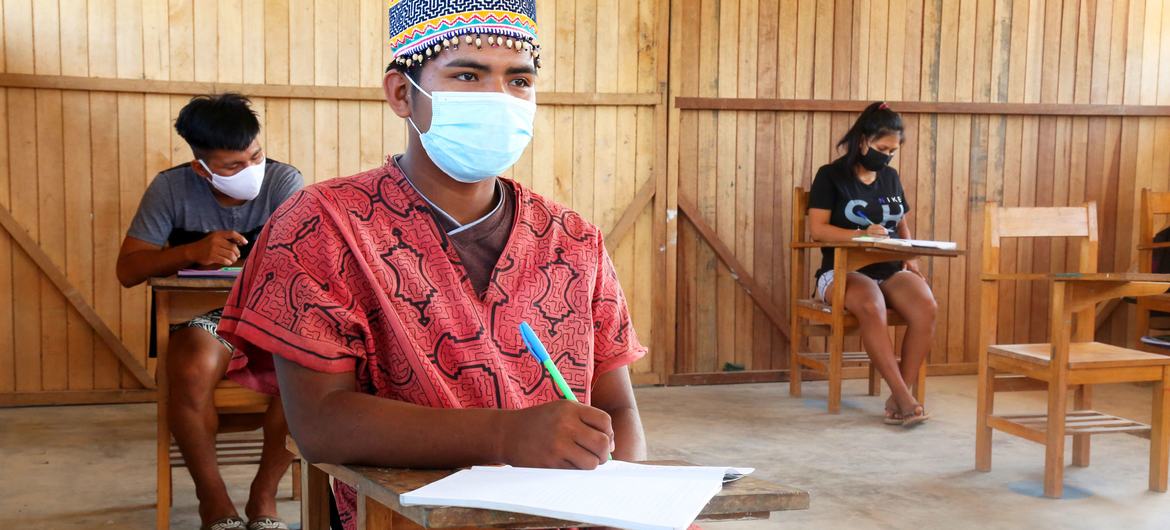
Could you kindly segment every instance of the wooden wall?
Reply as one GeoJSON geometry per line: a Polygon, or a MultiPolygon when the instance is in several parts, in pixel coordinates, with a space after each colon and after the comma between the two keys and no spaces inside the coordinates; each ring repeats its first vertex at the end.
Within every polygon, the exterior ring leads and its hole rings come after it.
{"type": "MultiPolygon", "coordinates": [[[[965,259],[934,262],[927,268],[942,309],[931,365],[935,374],[973,371],[982,202],[993,199],[1012,205],[1059,205],[1098,200],[1102,227],[1101,270],[1127,270],[1133,265],[1137,195],[1141,188],[1170,189],[1170,5],[1143,0],[538,0],[544,56],[536,139],[511,176],[581,211],[602,227],[629,297],[636,327],[652,354],[635,367],[638,382],[686,382],[670,375],[721,371],[728,363],[755,371],[786,369],[786,340],[774,322],[786,321],[791,188],[808,185],[816,168],[835,157],[833,145],[866,101],[887,99],[906,112],[908,140],[896,161],[914,208],[913,227],[918,237],[957,240],[969,252],[965,259]]],[[[157,171],[189,159],[188,147],[171,131],[173,117],[193,92],[234,89],[254,94],[269,155],[295,164],[311,182],[372,167],[403,146],[406,128],[382,105],[379,85],[385,60],[382,0],[0,0],[0,202],[140,361],[146,360],[146,289],[122,290],[113,273],[118,246],[147,182],[157,171]]],[[[110,392],[139,386],[18,244],[0,232],[0,404],[114,399],[110,392]]],[[[1040,339],[1046,292],[1023,285],[1006,293],[1000,320],[1004,340],[1040,339]]],[[[1006,248],[1004,267],[1050,271],[1064,265],[1066,249],[1057,244],[1006,248]]],[[[1127,339],[1125,308],[1102,327],[1110,340],[1127,339]]]]}
{"type": "MultiPolygon", "coordinates": [[[[380,165],[386,154],[400,152],[405,143],[405,125],[381,103],[381,78],[386,62],[384,0],[3,0],[0,6],[0,75],[5,79],[0,90],[0,206],[7,209],[139,360],[146,364],[148,298],[146,288],[122,289],[113,275],[118,247],[146,186],[156,172],[191,159],[189,148],[173,131],[173,119],[193,92],[228,89],[272,96],[253,98],[262,123],[262,142],[271,157],[294,164],[310,183],[380,165]]],[[[663,77],[656,41],[661,30],[659,0],[539,0],[541,39],[544,46],[536,140],[510,175],[541,193],[573,206],[609,233],[640,189],[653,189],[659,154],[657,140],[666,116],[658,80],[663,77]]],[[[20,247],[0,229],[0,395],[10,403],[83,401],[103,390],[140,387],[20,247]]],[[[655,253],[651,208],[636,208],[629,216],[624,238],[607,241],[630,300],[635,324],[644,343],[655,344],[651,313],[655,253]]],[[[638,374],[650,374],[654,360],[649,357],[634,367],[638,374]]]]}
{"type": "MultiPolygon", "coordinates": [[[[1097,200],[1101,219],[1101,271],[1125,271],[1133,265],[1138,194],[1143,187],[1170,188],[1170,117],[1131,117],[1140,107],[1107,108],[1102,105],[1170,105],[1170,6],[1155,0],[676,0],[672,3],[670,81],[672,97],[701,97],[672,108],[670,123],[670,181],[681,205],[688,200],[753,278],[761,295],[787,313],[788,296],[809,294],[788,292],[791,190],[797,185],[808,187],[817,168],[838,156],[834,146],[866,101],[969,102],[974,105],[917,105],[918,113],[905,115],[908,139],[895,161],[912,206],[912,226],[916,237],[958,241],[967,252],[966,259],[934,261],[927,270],[940,305],[939,326],[930,358],[933,373],[973,372],[976,359],[978,289],[983,203],[989,200],[1014,205],[1065,205],[1097,200]],[[1026,108],[999,103],[1026,103],[1026,108]]],[[[730,362],[755,371],[787,367],[787,341],[752,300],[684,214],[678,222],[677,271],[677,372],[717,372],[730,362]]],[[[1026,285],[1001,295],[1000,338],[1009,341],[1041,340],[1045,336],[1046,292],[1026,285]]],[[[1063,244],[1009,245],[1003,253],[1004,267],[1037,271],[1060,270],[1067,257],[1063,244]]],[[[1114,317],[1105,328],[1110,340],[1126,340],[1126,319],[1114,317]]]]}

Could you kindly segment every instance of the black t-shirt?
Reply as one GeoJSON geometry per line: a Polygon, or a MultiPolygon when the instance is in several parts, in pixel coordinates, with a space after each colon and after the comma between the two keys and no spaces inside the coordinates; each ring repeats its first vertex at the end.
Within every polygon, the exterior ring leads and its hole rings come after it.
{"type": "MultiPolygon", "coordinates": [[[[906,199],[897,171],[889,167],[878,170],[875,182],[865,185],[850,168],[846,168],[840,159],[820,168],[815,176],[809,196],[809,207],[831,211],[830,222],[832,226],[848,229],[865,229],[872,223],[879,223],[892,232],[910,209],[906,199]]],[[[880,280],[886,279],[903,268],[902,261],[877,263],[864,267],[858,271],[872,278],[880,280]]],[[[817,272],[817,276],[833,268],[833,249],[824,247],[822,265],[817,272]]]]}

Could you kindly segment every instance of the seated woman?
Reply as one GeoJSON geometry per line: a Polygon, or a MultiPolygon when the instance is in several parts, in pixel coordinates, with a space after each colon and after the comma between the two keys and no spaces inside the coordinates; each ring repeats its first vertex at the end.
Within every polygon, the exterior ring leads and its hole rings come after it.
{"type": "MultiPolygon", "coordinates": [[[[837,145],[845,154],[817,171],[810,193],[808,219],[812,239],[825,242],[848,241],[859,236],[912,238],[908,223],[909,207],[898,174],[889,164],[904,140],[903,125],[899,115],[881,101],[868,106],[837,145]]],[[[908,389],[909,383],[915,381],[929,350],[935,327],[937,304],[916,260],[901,262],[883,262],[870,265],[846,275],[845,306],[858,320],[862,342],[872,362],[893,392],[886,404],[886,423],[908,426],[924,422],[929,416],[908,389]],[[886,316],[886,307],[892,307],[908,321],[899,367],[888,331],[886,316]]],[[[825,247],[821,266],[817,273],[816,298],[827,301],[833,280],[833,249],[825,247]]]]}

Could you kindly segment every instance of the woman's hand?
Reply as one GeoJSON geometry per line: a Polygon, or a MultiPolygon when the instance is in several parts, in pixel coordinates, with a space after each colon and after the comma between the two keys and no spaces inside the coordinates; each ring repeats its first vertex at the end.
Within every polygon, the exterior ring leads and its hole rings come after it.
{"type": "Polygon", "coordinates": [[[921,272],[918,259],[912,259],[904,262],[904,269],[913,273],[917,275],[926,280],[925,275],[921,272]]]}
{"type": "Polygon", "coordinates": [[[873,237],[889,237],[889,233],[887,229],[883,226],[879,224],[870,224],[865,230],[865,235],[873,237]]]}

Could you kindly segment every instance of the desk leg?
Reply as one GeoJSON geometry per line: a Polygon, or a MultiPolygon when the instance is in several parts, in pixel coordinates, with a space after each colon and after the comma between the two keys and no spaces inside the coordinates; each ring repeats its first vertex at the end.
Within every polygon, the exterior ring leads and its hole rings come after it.
{"type": "Polygon", "coordinates": [[[157,459],[156,530],[167,530],[170,526],[169,514],[172,502],[172,481],[170,459],[170,444],[171,440],[167,412],[169,393],[166,374],[166,349],[168,345],[169,335],[168,319],[170,298],[166,291],[155,292],[156,341],[157,361],[155,374],[157,389],[157,431],[156,435],[157,459]]]}
{"type": "Polygon", "coordinates": [[[328,530],[330,522],[329,491],[329,477],[324,471],[305,461],[300,467],[302,471],[295,479],[301,481],[302,496],[301,501],[301,518],[303,530],[328,530]]]}
{"type": "MultiPolygon", "coordinates": [[[[368,497],[359,491],[357,498],[357,530],[399,530],[395,523],[395,512],[373,499],[368,497]]],[[[411,528],[404,524],[400,528],[405,529],[411,528]]],[[[421,528],[415,524],[414,528],[421,528]]]]}
{"type": "MultiPolygon", "coordinates": [[[[379,502],[366,496],[359,491],[357,500],[358,512],[357,516],[358,530],[422,530],[426,528],[416,523],[407,517],[385,506],[379,502]]],[[[472,527],[449,528],[449,530],[491,530],[486,528],[472,527]]]]}

